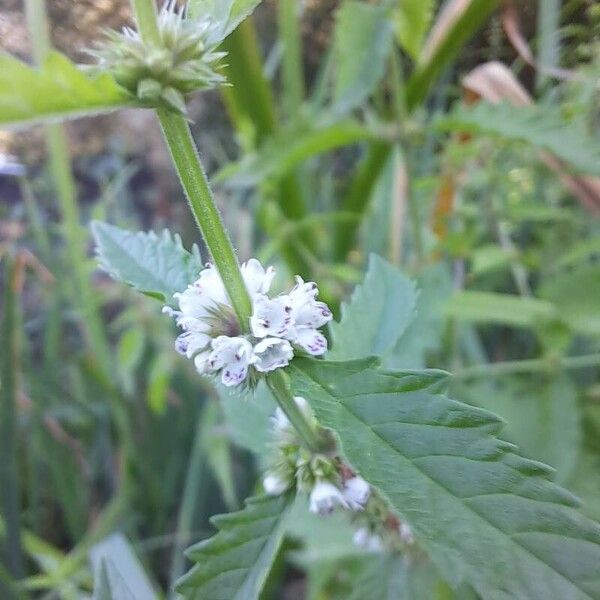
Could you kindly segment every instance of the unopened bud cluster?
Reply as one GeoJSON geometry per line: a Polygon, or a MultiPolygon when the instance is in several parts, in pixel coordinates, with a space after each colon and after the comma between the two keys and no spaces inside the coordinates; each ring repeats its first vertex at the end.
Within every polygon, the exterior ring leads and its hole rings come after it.
{"type": "Polygon", "coordinates": [[[216,71],[225,53],[217,52],[216,48],[221,40],[216,26],[208,19],[187,19],[185,8],[178,10],[175,0],[169,0],[160,11],[158,19],[158,41],[154,43],[143,39],[138,32],[130,28],[124,28],[122,32],[108,31],[106,41],[89,52],[97,59],[99,69],[111,72],[117,82],[145,104],[152,107],[163,106],[184,114],[186,110],[184,96],[191,91],[213,87],[225,82],[225,78],[216,71]]]}
{"type": "MultiPolygon", "coordinates": [[[[309,495],[309,507],[311,511],[320,515],[330,514],[337,507],[355,511],[361,511],[369,498],[371,492],[370,487],[366,481],[342,468],[339,459],[324,453],[314,453],[303,447],[292,425],[281,409],[277,408],[272,418],[275,438],[275,451],[274,463],[262,480],[266,492],[273,495],[278,495],[290,489],[294,488],[309,495]]],[[[318,426],[307,400],[301,397],[295,397],[295,402],[308,422],[321,437],[327,433],[318,426]]]]}
{"type": "MultiPolygon", "coordinates": [[[[308,495],[310,512],[323,516],[330,515],[336,508],[352,513],[352,522],[356,529],[353,538],[355,545],[368,552],[392,551],[403,550],[414,543],[412,531],[408,524],[399,520],[389,509],[386,503],[364,479],[355,473],[337,457],[333,442],[329,453],[313,453],[304,448],[294,428],[281,409],[277,408],[272,418],[275,450],[271,467],[262,479],[266,494],[279,495],[293,489],[308,495]]],[[[326,436],[326,431],[319,427],[306,398],[295,396],[295,402],[307,421],[318,435],[326,436]]]]}

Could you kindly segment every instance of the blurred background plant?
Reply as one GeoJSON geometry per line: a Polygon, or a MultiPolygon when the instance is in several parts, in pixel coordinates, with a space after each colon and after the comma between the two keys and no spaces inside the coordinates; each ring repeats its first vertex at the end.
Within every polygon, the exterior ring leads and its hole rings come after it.
{"type": "MultiPolygon", "coordinates": [[[[198,144],[241,259],[256,256],[279,267],[280,284],[293,272],[321,282],[322,294],[335,309],[361,279],[370,253],[377,253],[417,281],[420,292],[415,319],[384,361],[395,368],[441,367],[456,373],[452,385],[466,399],[502,415],[509,423],[505,434],[531,456],[557,468],[556,479],[583,497],[585,513],[600,520],[600,261],[600,9],[592,0],[436,1],[279,0],[265,3],[224,42],[229,86],[191,100],[189,110],[198,144]]],[[[77,599],[93,593],[92,564],[110,555],[127,570],[134,597],[164,596],[187,567],[182,549],[212,532],[209,516],[240,507],[266,463],[249,452],[265,456],[272,401],[265,392],[253,403],[212,388],[172,351],[173,328],[153,301],[128,292],[96,270],[87,224],[96,218],[124,227],[181,231],[185,247],[199,242],[151,113],[126,111],[64,125],[48,125],[25,133],[3,132],[0,138],[0,225],[3,293],[0,433],[3,561],[0,565],[0,596],[77,599]]],[[[424,560],[369,556],[357,551],[340,516],[323,523],[298,506],[288,538],[263,597],[331,599],[374,597],[455,597],[424,560]]],[[[103,31],[129,23],[129,5],[119,0],[61,0],[17,2],[5,1],[0,9],[0,37],[5,51],[42,65],[52,45],[80,63],[90,60],[85,51],[103,31]]],[[[373,297],[394,311],[397,290],[373,289],[373,297]]],[[[104,573],[116,588],[118,573],[104,573]]]]}

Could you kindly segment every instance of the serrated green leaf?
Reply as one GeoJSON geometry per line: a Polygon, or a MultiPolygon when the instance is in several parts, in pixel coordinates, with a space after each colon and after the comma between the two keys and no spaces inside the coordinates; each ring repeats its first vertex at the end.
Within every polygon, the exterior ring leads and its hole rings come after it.
{"type": "Polygon", "coordinates": [[[382,357],[382,363],[384,367],[394,369],[425,369],[428,354],[438,349],[441,343],[444,322],[445,318],[444,309],[447,302],[453,291],[452,279],[445,265],[440,263],[426,267],[416,276],[416,283],[419,294],[415,315],[392,349],[382,357]]]}
{"type": "Polygon", "coordinates": [[[136,101],[107,74],[96,77],[88,77],[63,55],[57,52],[50,53],[40,69],[33,68],[8,54],[0,52],[0,127],[20,127],[41,122],[60,121],[112,111],[121,107],[134,106],[136,101]]]}
{"type": "Polygon", "coordinates": [[[222,385],[218,385],[219,394],[224,415],[226,428],[233,443],[252,452],[261,458],[267,454],[268,446],[272,441],[272,430],[270,417],[274,414],[277,405],[264,381],[261,381],[252,395],[234,387],[226,388],[222,385]]]}
{"type": "Polygon", "coordinates": [[[384,495],[393,507],[411,526],[417,539],[450,583],[468,582],[485,598],[547,599],[551,600],[600,598],[600,526],[579,514],[574,508],[579,503],[572,495],[549,480],[550,469],[543,464],[525,459],[514,453],[514,446],[497,438],[503,423],[493,414],[434,393],[418,375],[377,371],[365,361],[340,363],[297,358],[289,369],[295,394],[308,398],[321,424],[336,432],[344,455],[355,470],[384,495]]]}
{"type": "Polygon", "coordinates": [[[335,322],[330,326],[333,343],[332,348],[327,357],[333,360],[346,360],[374,355],[383,355],[393,347],[414,316],[417,294],[414,283],[397,269],[379,256],[372,254],[369,259],[369,265],[363,283],[355,288],[349,303],[344,303],[341,308],[341,319],[339,323],[335,322]]]}
{"type": "Polygon", "coordinates": [[[484,101],[468,107],[462,104],[457,104],[449,115],[439,118],[435,123],[440,130],[465,132],[477,135],[489,135],[505,139],[528,143],[540,150],[548,151],[565,161],[578,171],[600,176],[600,142],[589,134],[581,122],[565,122],[561,115],[548,108],[534,105],[518,107],[505,103],[493,104],[484,101]]]}
{"type": "Polygon", "coordinates": [[[538,324],[556,318],[557,314],[554,305],[548,301],[531,298],[526,298],[508,294],[472,291],[461,291],[452,296],[447,306],[447,314],[452,317],[472,322],[491,323],[498,323],[518,327],[533,327],[538,324]]]}
{"type": "Polygon", "coordinates": [[[234,513],[214,517],[210,520],[220,530],[216,535],[191,547],[187,552],[189,558],[196,563],[192,569],[178,581],[176,588],[187,600],[254,600],[258,598],[279,549],[285,533],[285,520],[292,501],[288,495],[274,497],[264,496],[249,499],[244,509],[234,513]]]}
{"type": "Polygon", "coordinates": [[[191,253],[185,250],[178,235],[173,236],[166,230],[159,236],[152,232],[130,232],[106,223],[95,221],[91,226],[96,245],[97,256],[101,267],[114,278],[131,286],[143,293],[169,304],[173,303],[173,294],[185,290],[188,285],[197,279],[202,268],[202,263],[198,249],[195,245],[191,253]]]}
{"type": "Polygon", "coordinates": [[[388,10],[384,7],[351,0],[346,0],[336,14],[336,25],[334,33],[333,52],[336,66],[333,95],[333,110],[338,114],[344,114],[357,107],[370,96],[378,82],[384,75],[387,58],[392,47],[392,28],[388,17],[388,10]]]}
{"type": "Polygon", "coordinates": [[[394,9],[393,19],[396,37],[400,45],[413,59],[417,59],[424,39],[434,14],[435,0],[398,0],[398,6],[394,9]]]}
{"type": "Polygon", "coordinates": [[[191,18],[201,18],[205,16],[209,16],[212,22],[217,25],[220,41],[226,37],[247,17],[252,13],[261,0],[189,0],[188,5],[188,12],[191,18]]]}

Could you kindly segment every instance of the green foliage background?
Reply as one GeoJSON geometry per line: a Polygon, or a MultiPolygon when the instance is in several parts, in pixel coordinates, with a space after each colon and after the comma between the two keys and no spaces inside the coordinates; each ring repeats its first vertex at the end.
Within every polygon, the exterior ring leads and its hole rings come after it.
{"type": "MultiPolygon", "coordinates": [[[[295,391],[309,399],[321,424],[333,430],[345,458],[413,528],[417,543],[412,553],[368,555],[351,544],[353,525],[343,513],[323,521],[308,512],[305,499],[260,497],[260,475],[267,464],[274,399],[262,384],[253,395],[223,389],[201,378],[172,349],[175,330],[159,309],[196,277],[208,255],[186,212],[139,210],[144,194],[157,195],[159,186],[141,186],[124,151],[111,147],[112,168],[98,197],[84,198],[84,181],[101,161],[71,160],[61,121],[135,107],[135,101],[106,74],[95,76],[49,46],[42,1],[26,2],[37,65],[0,53],[0,126],[12,131],[43,123],[48,168],[5,178],[17,191],[17,202],[0,202],[3,309],[0,372],[0,597],[82,598],[296,598],[327,600],[354,598],[600,598],[600,466],[600,342],[600,137],[598,9],[584,0],[534,2],[519,15],[535,64],[529,67],[501,30],[508,17],[497,2],[340,1],[329,11],[331,31],[315,60],[301,2],[285,0],[255,8],[255,0],[192,1],[190,15],[210,14],[219,22],[231,85],[207,96],[206,109],[193,128],[241,259],[256,256],[277,266],[280,290],[298,273],[315,280],[337,315],[328,332],[332,348],[324,360],[296,359],[288,371],[295,391]],[[510,104],[515,85],[530,99],[523,105],[510,104]],[[475,89],[468,80],[478,65],[486,75],[475,89]],[[217,133],[205,125],[225,115],[217,133]]],[[[167,203],[185,208],[181,192],[174,187],[167,203]]]]}

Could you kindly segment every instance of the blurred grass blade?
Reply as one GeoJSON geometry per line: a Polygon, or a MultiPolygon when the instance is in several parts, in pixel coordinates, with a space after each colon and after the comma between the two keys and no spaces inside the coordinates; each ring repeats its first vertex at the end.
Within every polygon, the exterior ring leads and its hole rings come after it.
{"type": "Polygon", "coordinates": [[[499,0],[449,0],[438,16],[423,47],[419,60],[418,66],[407,82],[406,97],[406,104],[409,111],[413,109],[424,100],[431,86],[437,77],[456,55],[462,47],[479,28],[499,4],[499,0]]]}
{"type": "Polygon", "coordinates": [[[18,260],[7,254],[3,260],[4,264],[3,281],[3,315],[1,332],[2,350],[0,357],[0,494],[6,535],[4,551],[7,568],[14,578],[20,578],[24,572],[21,536],[20,496],[17,463],[17,405],[19,361],[17,296],[20,276],[18,260]]]}
{"type": "Polygon", "coordinates": [[[348,119],[323,127],[314,129],[295,131],[286,131],[273,138],[255,153],[247,155],[241,162],[228,166],[219,173],[216,181],[226,181],[229,185],[244,187],[257,185],[267,178],[280,179],[291,172],[305,161],[313,157],[336,149],[363,141],[377,139],[376,133],[356,120],[348,119]]]}
{"type": "Polygon", "coordinates": [[[303,71],[301,37],[299,26],[299,17],[298,12],[302,5],[295,0],[278,0],[278,15],[279,35],[283,49],[282,71],[283,87],[283,104],[287,118],[292,118],[297,115],[305,95],[304,73],[303,71]]]}
{"type": "Polygon", "coordinates": [[[497,293],[473,291],[461,291],[452,296],[447,306],[447,314],[452,317],[473,322],[488,323],[498,323],[518,327],[534,327],[544,321],[553,319],[558,316],[554,305],[548,301],[497,293]]]}
{"type": "Polygon", "coordinates": [[[94,600],[157,600],[157,596],[144,570],[131,545],[121,533],[114,533],[95,545],[90,550],[90,556],[94,572],[94,600]]]}
{"type": "Polygon", "coordinates": [[[393,16],[396,37],[401,47],[414,59],[418,58],[427,31],[433,17],[436,3],[435,0],[400,0],[394,9],[393,16]]]}

